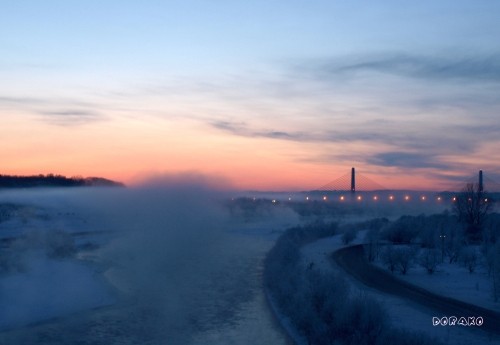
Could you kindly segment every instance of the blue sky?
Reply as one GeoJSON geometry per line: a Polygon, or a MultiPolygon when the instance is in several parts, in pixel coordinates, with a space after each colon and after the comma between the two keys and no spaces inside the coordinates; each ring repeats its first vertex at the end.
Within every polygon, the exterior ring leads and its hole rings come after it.
{"type": "Polygon", "coordinates": [[[498,47],[500,3],[493,1],[369,1],[47,1],[2,1],[0,15],[0,113],[6,124],[0,132],[7,144],[0,154],[10,173],[54,172],[110,175],[125,181],[152,172],[192,170],[225,176],[241,188],[303,188],[322,185],[354,165],[387,185],[397,176],[416,175],[396,183],[409,187],[445,185],[482,169],[498,177],[500,56],[498,47]],[[277,179],[279,171],[296,171],[277,179]]]}

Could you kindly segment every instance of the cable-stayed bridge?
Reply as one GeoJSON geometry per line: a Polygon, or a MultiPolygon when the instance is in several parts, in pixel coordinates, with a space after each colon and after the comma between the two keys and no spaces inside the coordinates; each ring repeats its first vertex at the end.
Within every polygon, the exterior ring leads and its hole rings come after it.
{"type": "MultiPolygon", "coordinates": [[[[378,183],[372,179],[362,174],[357,173],[354,167],[353,167],[350,172],[343,175],[316,189],[316,191],[323,192],[363,192],[386,191],[392,190],[378,183]]],[[[482,170],[480,170],[478,175],[475,175],[465,178],[464,181],[448,187],[449,188],[442,189],[449,192],[460,192],[466,184],[477,184],[481,190],[493,193],[500,193],[500,184],[496,182],[484,175],[482,170]]]]}
{"type": "Polygon", "coordinates": [[[377,191],[388,190],[388,188],[384,187],[368,177],[361,174],[356,174],[355,168],[353,167],[350,172],[334,180],[333,180],[317,189],[318,191],[339,192],[344,192],[351,191],[349,192],[364,191],[377,191]]]}
{"type": "Polygon", "coordinates": [[[350,202],[361,203],[370,201],[379,204],[383,204],[390,203],[394,205],[409,205],[415,202],[432,206],[433,202],[446,206],[448,202],[455,202],[459,194],[467,184],[473,184],[488,193],[487,198],[493,200],[500,200],[500,184],[485,176],[481,170],[478,174],[466,178],[461,182],[442,189],[440,192],[434,191],[392,189],[384,186],[375,181],[371,178],[358,173],[353,167],[351,171],[314,190],[298,192],[256,192],[253,197],[253,202],[262,197],[276,203],[283,202],[315,202],[319,201],[328,203],[333,202],[349,203],[350,202]]]}
{"type": "Polygon", "coordinates": [[[467,183],[468,184],[479,185],[480,189],[490,193],[500,193],[500,183],[498,183],[487,176],[480,170],[478,175],[472,175],[464,178],[462,182],[451,184],[446,188],[444,190],[448,191],[457,192],[461,191],[467,183]]]}

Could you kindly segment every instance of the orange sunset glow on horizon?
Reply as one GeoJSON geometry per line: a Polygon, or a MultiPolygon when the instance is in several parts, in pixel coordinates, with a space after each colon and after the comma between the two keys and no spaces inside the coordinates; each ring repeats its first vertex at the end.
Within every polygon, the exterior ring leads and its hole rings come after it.
{"type": "MultiPolygon", "coordinates": [[[[60,11],[49,11],[38,3],[21,11],[14,4],[9,16],[2,15],[2,48],[0,98],[1,125],[0,174],[26,175],[55,173],[70,176],[100,176],[134,185],[152,176],[193,172],[226,180],[229,187],[244,190],[311,190],[344,175],[353,167],[388,189],[438,190],[461,183],[481,169],[494,180],[500,180],[500,140],[496,115],[500,107],[497,53],[492,47],[487,34],[468,35],[470,28],[458,21],[445,24],[453,35],[437,38],[431,25],[410,24],[401,28],[399,19],[410,15],[397,6],[386,9],[394,15],[383,17],[369,5],[366,14],[344,11],[345,4],[324,3],[303,13],[292,6],[287,16],[257,12],[253,5],[235,5],[201,9],[194,12],[185,7],[154,4],[150,6],[105,4],[102,8],[62,5],[60,11]],[[81,13],[94,8],[91,26],[81,13]],[[411,44],[406,37],[422,37],[421,45],[411,44]],[[247,12],[251,22],[240,16],[247,12]]],[[[444,25],[431,11],[426,16],[429,24],[444,25]]],[[[489,17],[479,23],[489,23],[489,17]]]]}

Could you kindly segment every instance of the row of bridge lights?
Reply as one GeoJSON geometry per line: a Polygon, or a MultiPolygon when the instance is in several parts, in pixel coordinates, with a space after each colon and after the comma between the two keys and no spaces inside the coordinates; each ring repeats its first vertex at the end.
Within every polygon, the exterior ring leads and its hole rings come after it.
{"type": "MultiPolygon", "coordinates": [[[[410,195],[405,195],[404,198],[405,201],[410,201],[411,199],[410,195]]],[[[361,201],[364,199],[361,195],[356,196],[356,200],[361,201]]],[[[394,201],[395,197],[391,194],[388,198],[389,201],[394,201]]],[[[346,197],[342,195],[342,196],[339,197],[339,200],[342,201],[346,200],[346,197]]],[[[379,197],[375,195],[372,198],[373,201],[378,201],[379,197]]],[[[426,201],[427,197],[425,196],[421,196],[420,199],[422,201],[426,201]]],[[[440,196],[439,196],[435,199],[438,201],[442,201],[444,199],[440,196]]],[[[451,202],[456,202],[457,198],[455,196],[451,198],[451,202]]],[[[328,201],[328,197],[323,195],[322,200],[324,201],[328,201]]],[[[276,203],[277,201],[278,200],[274,199],[273,198],[272,203],[276,203]]],[[[306,201],[310,200],[309,196],[306,196],[306,201]]],[[[288,201],[292,201],[292,197],[288,197],[288,201]]],[[[484,202],[488,202],[488,198],[484,198],[484,202]]],[[[473,200],[469,198],[469,203],[473,200]]],[[[253,198],[254,202],[257,198],[253,198]]]]}
{"type": "MultiPolygon", "coordinates": [[[[388,198],[389,201],[393,201],[396,199],[394,195],[389,195],[388,198]]],[[[410,195],[405,195],[403,199],[406,201],[410,201],[411,199],[410,195]]],[[[372,197],[372,201],[377,201],[381,199],[376,195],[372,197]]],[[[356,196],[356,200],[360,201],[364,198],[360,195],[356,196]]],[[[421,196],[420,199],[422,201],[426,201],[428,197],[424,196],[421,196]]],[[[343,201],[346,199],[345,196],[340,196],[338,200],[343,201]]],[[[438,196],[436,199],[437,201],[441,201],[443,197],[438,196]]],[[[323,196],[323,200],[326,201],[329,199],[325,196],[323,196]]],[[[452,197],[452,201],[456,201],[456,197],[452,197]]]]}
{"type": "MultiPolygon", "coordinates": [[[[395,196],[391,195],[387,197],[389,201],[393,201],[396,199],[395,196]]],[[[410,195],[405,195],[404,198],[405,201],[410,201],[411,199],[410,195]]],[[[364,199],[361,195],[356,196],[356,200],[361,201],[364,199]]],[[[376,195],[372,197],[373,202],[374,201],[378,201],[380,198],[376,195]]],[[[421,196],[420,199],[422,201],[426,201],[428,197],[424,196],[421,196]]],[[[339,197],[339,200],[342,201],[346,200],[346,197],[342,195],[342,196],[339,197]]],[[[438,201],[442,201],[444,199],[440,196],[439,196],[435,199],[438,201]]],[[[328,201],[328,197],[323,195],[322,200],[324,201],[328,201]]],[[[451,201],[455,202],[458,198],[452,196],[451,201]]],[[[310,196],[306,196],[306,201],[310,200],[310,196]]],[[[288,201],[292,201],[292,197],[288,197],[288,201]]],[[[277,199],[273,199],[272,202],[275,203],[277,199]]],[[[483,201],[488,202],[488,198],[483,201]]]]}
{"type": "MultiPolygon", "coordinates": [[[[389,195],[388,199],[389,201],[393,201],[396,199],[393,195],[389,195]]],[[[405,195],[404,198],[405,201],[410,201],[411,199],[410,195],[405,195]]],[[[356,200],[361,201],[364,199],[361,195],[356,196],[356,200]]],[[[380,198],[376,195],[372,197],[373,202],[374,201],[378,201],[380,198]]],[[[420,197],[421,202],[422,201],[426,201],[427,197],[425,195],[420,197]]],[[[346,200],[346,197],[342,195],[342,196],[339,197],[339,200],[342,201],[346,200]]],[[[435,198],[437,201],[441,201],[444,199],[440,196],[439,196],[435,198]]],[[[451,202],[456,202],[457,198],[455,196],[451,198],[451,202]]],[[[328,201],[328,197],[323,195],[322,200],[324,201],[328,201]]],[[[306,201],[310,200],[310,196],[306,196],[306,201]]],[[[274,199],[273,198],[272,203],[276,203],[277,201],[278,200],[274,199]]],[[[288,197],[288,201],[292,201],[292,197],[288,197]]],[[[484,202],[488,202],[488,198],[484,198],[484,202]]],[[[472,198],[469,198],[468,202],[472,202],[472,198]]],[[[253,200],[255,201],[256,199],[254,196],[253,200]]]]}

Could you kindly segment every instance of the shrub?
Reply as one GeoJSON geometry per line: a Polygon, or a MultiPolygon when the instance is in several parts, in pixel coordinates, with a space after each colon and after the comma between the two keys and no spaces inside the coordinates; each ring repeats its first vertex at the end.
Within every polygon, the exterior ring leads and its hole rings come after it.
{"type": "Polygon", "coordinates": [[[414,248],[410,247],[403,247],[395,249],[396,254],[396,263],[399,270],[404,276],[412,266],[413,262],[416,252],[414,248]]]}
{"type": "Polygon", "coordinates": [[[394,245],[388,245],[384,250],[381,255],[382,261],[393,274],[397,268],[402,274],[406,274],[411,267],[413,262],[414,257],[416,253],[415,249],[411,247],[399,247],[395,248],[394,245]]]}
{"type": "Polygon", "coordinates": [[[462,249],[460,253],[460,259],[462,263],[469,271],[469,273],[473,273],[478,263],[478,256],[476,250],[476,248],[468,246],[463,248],[462,249]]]}
{"type": "Polygon", "coordinates": [[[384,248],[384,249],[381,254],[381,258],[383,263],[391,272],[393,274],[395,270],[397,265],[397,258],[396,253],[393,247],[393,245],[389,245],[384,248]]]}
{"type": "Polygon", "coordinates": [[[397,220],[393,223],[387,226],[384,230],[382,234],[383,238],[395,244],[411,243],[417,236],[420,228],[420,224],[424,218],[424,216],[413,217],[411,216],[402,216],[397,220]]]}
{"type": "Polygon", "coordinates": [[[434,273],[440,261],[440,254],[436,249],[432,249],[426,248],[420,253],[419,258],[419,264],[426,269],[428,274],[430,274],[434,273]]]}

